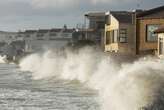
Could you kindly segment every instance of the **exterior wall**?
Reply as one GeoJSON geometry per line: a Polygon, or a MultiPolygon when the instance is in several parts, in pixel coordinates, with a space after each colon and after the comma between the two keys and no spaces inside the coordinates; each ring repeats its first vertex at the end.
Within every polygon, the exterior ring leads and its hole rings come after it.
{"type": "Polygon", "coordinates": [[[117,29],[118,31],[119,27],[119,23],[112,15],[108,15],[111,17],[109,18],[111,22],[110,21],[110,25],[105,25],[105,31],[104,35],[105,33],[105,38],[104,42],[105,46],[105,50],[106,52],[110,51],[114,51],[117,52],[118,50],[118,43],[106,44],[106,33],[107,31],[116,30],[117,29]]]}
{"type": "Polygon", "coordinates": [[[118,32],[118,38],[119,36],[119,30],[122,29],[127,29],[127,43],[120,43],[118,39],[118,41],[119,42],[115,43],[106,44],[106,40],[104,43],[105,43],[105,51],[117,52],[125,54],[135,54],[136,52],[136,41],[134,31],[135,26],[131,24],[127,24],[119,23],[111,14],[111,23],[110,25],[106,25],[105,28],[105,39],[106,37],[106,33],[107,31],[116,30],[117,28],[118,32]]]}
{"type": "Polygon", "coordinates": [[[120,24],[119,30],[120,29],[127,29],[127,43],[119,43],[119,51],[122,53],[131,54],[135,54],[136,52],[136,44],[135,33],[134,35],[135,31],[134,28],[135,30],[135,25],[131,24],[120,24]]]}
{"type": "Polygon", "coordinates": [[[140,54],[153,54],[156,52],[153,50],[157,50],[157,42],[147,42],[146,39],[146,34],[147,36],[146,30],[146,26],[152,24],[157,24],[164,25],[164,19],[150,19],[152,18],[146,19],[146,18],[144,19],[138,19],[137,22],[137,34],[136,32],[137,36],[137,44],[138,42],[137,47],[137,53],[140,54]]]}

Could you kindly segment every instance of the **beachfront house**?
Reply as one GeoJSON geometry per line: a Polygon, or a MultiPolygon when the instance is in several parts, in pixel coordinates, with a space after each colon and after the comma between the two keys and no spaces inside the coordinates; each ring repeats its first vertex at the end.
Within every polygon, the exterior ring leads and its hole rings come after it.
{"type": "Polygon", "coordinates": [[[142,54],[146,55],[144,54],[155,54],[157,53],[158,43],[157,45],[158,41],[158,38],[156,33],[153,32],[160,27],[162,25],[164,25],[164,6],[160,6],[162,7],[159,7],[148,10],[143,11],[139,13],[136,13],[136,54],[142,55],[142,54]]]}
{"type": "Polygon", "coordinates": [[[90,40],[94,42],[100,46],[103,47],[104,47],[103,43],[104,41],[103,37],[104,39],[105,22],[105,12],[89,12],[85,14],[85,29],[81,31],[84,31],[85,38],[88,40],[90,40]],[[88,19],[88,23],[87,21],[86,19],[88,19]]]}
{"type": "Polygon", "coordinates": [[[105,33],[105,38],[104,42],[105,46],[105,52],[116,52],[122,54],[135,54],[135,34],[134,27],[135,29],[133,14],[132,12],[122,11],[111,11],[106,13],[105,33]]]}

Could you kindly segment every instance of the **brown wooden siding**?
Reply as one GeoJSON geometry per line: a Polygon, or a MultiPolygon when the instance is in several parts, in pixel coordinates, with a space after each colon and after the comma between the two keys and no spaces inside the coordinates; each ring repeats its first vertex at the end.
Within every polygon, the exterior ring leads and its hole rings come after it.
{"type": "Polygon", "coordinates": [[[151,24],[155,24],[164,25],[164,19],[146,19],[142,18],[144,19],[138,19],[137,22],[137,41],[138,45],[137,48],[139,49],[137,49],[139,52],[140,53],[144,51],[149,51],[156,50],[157,48],[157,42],[147,42],[146,39],[146,26],[151,24]]]}

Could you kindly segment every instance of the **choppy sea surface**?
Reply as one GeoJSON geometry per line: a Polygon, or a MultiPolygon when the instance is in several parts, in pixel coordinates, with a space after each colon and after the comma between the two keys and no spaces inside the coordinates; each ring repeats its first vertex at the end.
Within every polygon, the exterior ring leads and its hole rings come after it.
{"type": "Polygon", "coordinates": [[[61,80],[58,80],[54,78],[51,79],[33,80],[30,72],[22,72],[17,65],[11,64],[0,64],[0,110],[99,110],[98,97],[98,96],[97,92],[89,89],[83,85],[75,81],[69,82],[61,80]]]}

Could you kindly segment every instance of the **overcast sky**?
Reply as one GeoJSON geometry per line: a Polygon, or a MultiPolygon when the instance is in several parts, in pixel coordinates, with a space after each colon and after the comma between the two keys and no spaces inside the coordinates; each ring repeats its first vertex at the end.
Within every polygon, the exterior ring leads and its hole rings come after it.
{"type": "Polygon", "coordinates": [[[137,8],[146,9],[157,7],[163,5],[164,5],[164,0],[0,0],[0,15],[1,13],[0,20],[0,30],[5,31],[15,31],[27,29],[49,28],[61,27],[65,24],[66,24],[70,27],[74,27],[77,25],[75,24],[83,23],[84,19],[83,15],[84,15],[85,12],[92,11],[98,11],[119,10],[132,10],[137,8]]]}

